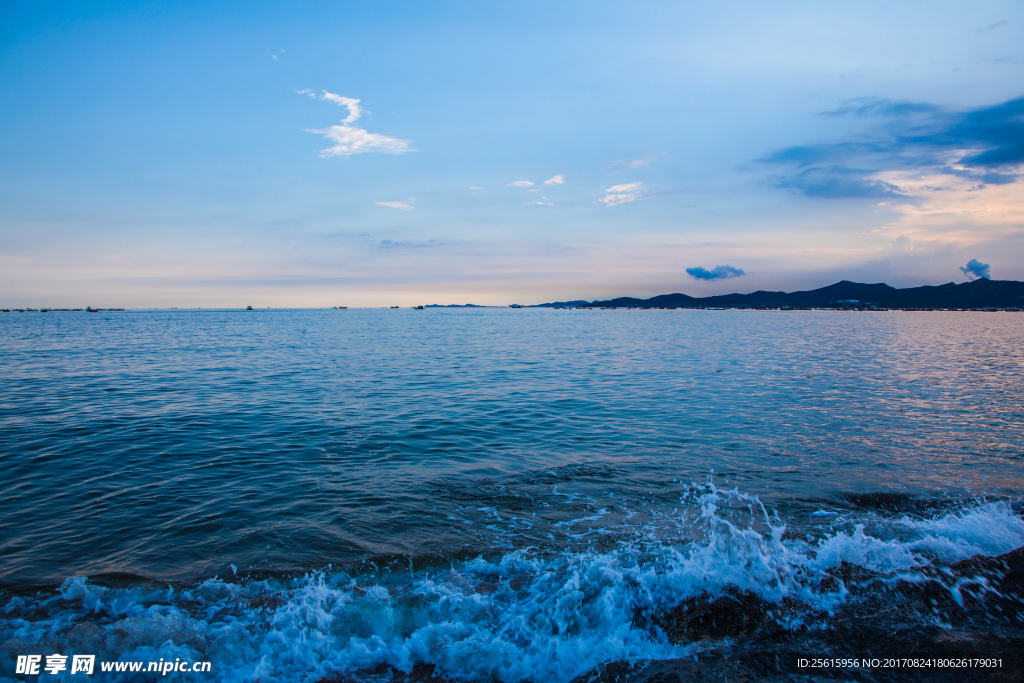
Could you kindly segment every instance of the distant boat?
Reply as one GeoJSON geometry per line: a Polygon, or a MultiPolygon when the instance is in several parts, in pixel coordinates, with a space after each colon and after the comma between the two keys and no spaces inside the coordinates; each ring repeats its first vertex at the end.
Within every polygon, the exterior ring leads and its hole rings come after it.
{"type": "Polygon", "coordinates": [[[252,306],[250,305],[251,306],[247,306],[246,309],[247,311],[251,311],[254,310],[252,306]]]}
{"type": "Polygon", "coordinates": [[[523,306],[518,304],[512,304],[514,305],[510,305],[509,308],[514,308],[516,309],[523,308],[523,306]]]}
{"type": "Polygon", "coordinates": [[[392,306],[389,308],[393,309],[397,309],[401,307],[397,306],[392,306]]]}
{"type": "Polygon", "coordinates": [[[416,310],[425,310],[424,307],[425,306],[420,305],[418,306],[414,306],[413,309],[416,310]]]}

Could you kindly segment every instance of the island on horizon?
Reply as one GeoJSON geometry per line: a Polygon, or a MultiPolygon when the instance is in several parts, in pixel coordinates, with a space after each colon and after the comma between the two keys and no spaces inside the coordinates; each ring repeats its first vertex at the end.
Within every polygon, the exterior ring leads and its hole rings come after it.
{"type": "Polygon", "coordinates": [[[645,299],[630,297],[590,301],[581,300],[540,304],[530,307],[563,308],[779,308],[790,309],[833,308],[877,310],[892,308],[909,309],[1021,310],[1024,305],[1024,282],[1009,280],[994,280],[980,278],[969,282],[906,288],[895,288],[885,283],[867,284],[844,280],[822,288],[791,293],[759,290],[748,294],[737,293],[704,297],[693,297],[681,293],[665,294],[645,299]]]}

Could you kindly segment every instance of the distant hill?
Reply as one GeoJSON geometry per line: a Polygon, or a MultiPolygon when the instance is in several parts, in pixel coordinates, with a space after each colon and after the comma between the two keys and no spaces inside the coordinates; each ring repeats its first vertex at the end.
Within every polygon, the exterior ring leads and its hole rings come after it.
{"type": "Polygon", "coordinates": [[[753,308],[900,308],[920,309],[939,308],[964,309],[1001,308],[1024,308],[1024,283],[1018,281],[979,279],[971,282],[897,289],[886,284],[866,284],[844,281],[818,289],[788,293],[784,292],[758,291],[748,294],[733,294],[704,297],[693,297],[680,293],[660,295],[647,299],[627,297],[591,302],[579,301],[541,304],[545,307],[571,307],[594,308],[643,307],[703,308],[714,307],[753,308]]]}
{"type": "Polygon", "coordinates": [[[429,304],[424,307],[427,308],[437,308],[446,307],[450,308],[455,307],[487,307],[485,306],[471,304],[457,305],[455,304],[445,305],[429,304]]]}
{"type": "Polygon", "coordinates": [[[574,300],[576,301],[546,303],[537,305],[529,306],[530,307],[552,307],[571,308],[587,306],[593,304],[597,305],[598,301],[590,302],[583,300],[574,300]]]}

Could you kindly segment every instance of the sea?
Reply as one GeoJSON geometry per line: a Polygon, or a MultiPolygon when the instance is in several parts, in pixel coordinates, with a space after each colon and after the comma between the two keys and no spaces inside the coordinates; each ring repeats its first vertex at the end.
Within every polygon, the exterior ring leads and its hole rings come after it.
{"type": "Polygon", "coordinates": [[[0,313],[0,680],[433,681],[546,682],[636,680],[676,662],[676,681],[775,655],[774,675],[839,675],[796,661],[834,656],[881,660],[914,642],[972,641],[984,657],[991,633],[1018,645],[1024,617],[1000,579],[1010,571],[1003,559],[1024,544],[1024,313],[908,311],[433,309],[148,310],[0,313]],[[95,655],[96,672],[18,673],[32,655],[95,655]],[[100,670],[100,662],[208,662],[204,673],[100,670]]]}

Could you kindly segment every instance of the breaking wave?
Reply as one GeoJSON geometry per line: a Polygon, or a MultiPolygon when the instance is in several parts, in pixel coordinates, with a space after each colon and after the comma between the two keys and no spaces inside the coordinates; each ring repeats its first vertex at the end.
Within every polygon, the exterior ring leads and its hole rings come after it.
{"type": "Polygon", "coordinates": [[[662,616],[687,599],[746,591],[773,607],[772,618],[783,628],[827,628],[830,614],[859,597],[858,591],[880,591],[899,583],[942,582],[942,568],[977,554],[996,556],[1024,545],[1024,523],[1007,502],[978,501],[928,517],[824,511],[786,521],[768,510],[757,497],[705,484],[690,486],[673,516],[607,540],[605,548],[553,551],[530,547],[410,569],[410,561],[340,568],[328,567],[291,577],[242,576],[210,579],[192,585],[72,577],[54,592],[5,594],[0,634],[6,654],[3,675],[13,675],[13,656],[27,652],[92,654],[109,661],[165,660],[212,661],[214,679],[222,681],[310,681],[343,676],[366,678],[383,665],[408,674],[418,665],[433,665],[438,675],[465,680],[565,682],[611,661],[633,662],[682,657],[709,646],[708,641],[673,642],[662,628],[662,616]],[[863,569],[856,585],[836,573],[849,565],[863,569]]]}

